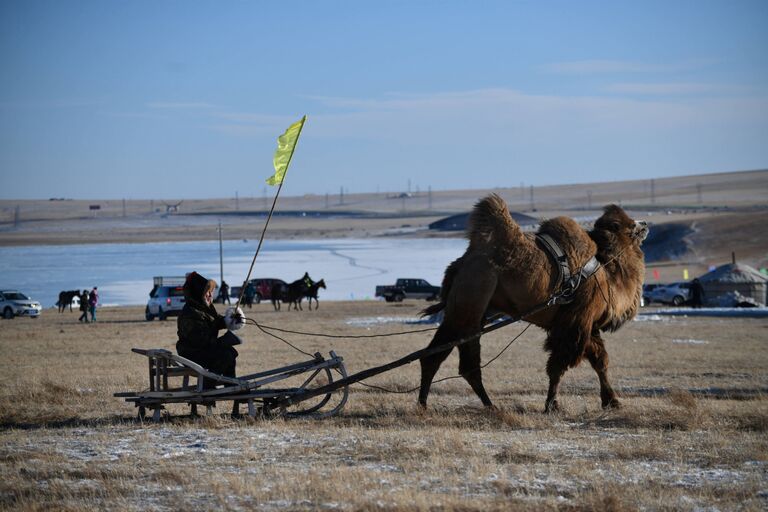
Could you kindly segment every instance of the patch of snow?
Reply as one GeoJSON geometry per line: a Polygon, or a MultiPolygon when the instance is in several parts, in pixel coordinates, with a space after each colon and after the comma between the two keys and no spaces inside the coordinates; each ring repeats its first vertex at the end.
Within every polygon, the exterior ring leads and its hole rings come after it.
{"type": "Polygon", "coordinates": [[[672,343],[675,344],[685,344],[700,345],[709,344],[709,342],[704,340],[688,339],[672,339],[672,343]]]}
{"type": "Polygon", "coordinates": [[[727,484],[744,481],[744,474],[733,470],[717,469],[706,469],[692,468],[680,475],[674,483],[684,487],[697,487],[706,484],[727,484]]]}
{"type": "MultiPolygon", "coordinates": [[[[654,312],[655,315],[686,316],[702,316],[725,317],[743,317],[760,318],[768,316],[768,307],[739,308],[739,307],[709,307],[705,308],[669,308],[659,309],[654,312]]],[[[642,312],[638,317],[645,316],[642,312]]]]}
{"type": "Polygon", "coordinates": [[[686,465],[682,466],[667,462],[655,461],[657,462],[645,461],[641,462],[630,463],[620,471],[598,468],[594,471],[607,479],[622,484],[639,484],[656,481],[671,482],[675,485],[686,488],[697,488],[709,485],[726,485],[730,483],[746,481],[746,474],[737,470],[725,469],[704,469],[686,465]]]}
{"type": "Polygon", "coordinates": [[[347,319],[345,322],[347,325],[364,327],[369,326],[396,323],[400,324],[415,323],[421,322],[421,319],[415,317],[397,316],[388,317],[382,316],[375,317],[360,317],[347,319]]]}
{"type": "Polygon", "coordinates": [[[383,472],[397,472],[401,473],[403,472],[398,466],[391,464],[386,464],[380,463],[378,464],[365,464],[364,466],[367,470],[383,472]]]}
{"type": "Polygon", "coordinates": [[[167,452],[161,456],[161,458],[166,459],[180,457],[184,456],[184,452],[167,452]]]}
{"type": "Polygon", "coordinates": [[[656,321],[666,321],[668,320],[657,314],[653,314],[640,313],[633,319],[637,322],[656,321]]]}

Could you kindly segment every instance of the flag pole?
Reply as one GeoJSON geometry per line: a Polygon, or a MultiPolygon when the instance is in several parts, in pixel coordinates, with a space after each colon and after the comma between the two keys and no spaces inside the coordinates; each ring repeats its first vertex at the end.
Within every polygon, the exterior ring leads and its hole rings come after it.
{"type": "Polygon", "coordinates": [[[279,184],[270,209],[258,243],[257,248],[251,263],[246,277],[241,288],[239,296],[235,306],[236,309],[241,302],[256,260],[262,246],[269,223],[271,219],[286,176],[297,144],[307,116],[304,116],[298,131],[294,145],[289,156],[283,176],[279,184]]]}

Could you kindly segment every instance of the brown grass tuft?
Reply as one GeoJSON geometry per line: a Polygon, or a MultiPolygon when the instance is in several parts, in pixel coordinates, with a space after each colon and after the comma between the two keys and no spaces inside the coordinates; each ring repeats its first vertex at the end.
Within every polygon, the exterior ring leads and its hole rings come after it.
{"type": "Polygon", "coordinates": [[[673,405],[680,407],[689,411],[694,411],[697,407],[697,402],[693,395],[687,390],[675,387],[670,389],[668,394],[669,400],[673,405]]]}

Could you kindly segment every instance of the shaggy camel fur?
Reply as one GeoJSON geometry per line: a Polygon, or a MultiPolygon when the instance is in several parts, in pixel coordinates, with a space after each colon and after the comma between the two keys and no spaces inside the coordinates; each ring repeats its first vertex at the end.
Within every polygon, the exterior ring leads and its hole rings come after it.
{"type": "MultiPolygon", "coordinates": [[[[640,245],[648,233],[646,222],[633,220],[617,205],[608,205],[589,233],[568,217],[558,217],[541,223],[539,232],[555,239],[567,256],[571,273],[576,274],[594,255],[600,264],[597,271],[577,288],[572,303],[551,306],[524,319],[547,331],[545,350],[550,352],[546,368],[550,380],[545,406],[547,412],[558,409],[557,394],[559,383],[566,370],[577,366],[585,356],[599,377],[602,407],[618,407],[619,403],[607,377],[608,357],[600,332],[616,330],[635,316],[639,306],[644,275],[644,260],[640,245]]],[[[430,347],[473,336],[478,338],[459,346],[459,370],[486,407],[493,407],[482,382],[480,363],[480,333],[488,311],[499,311],[515,317],[544,302],[557,291],[559,274],[553,260],[532,234],[524,233],[511,217],[503,199],[494,194],[477,203],[470,218],[468,231],[469,245],[464,255],[450,264],[445,272],[440,302],[426,309],[424,314],[433,314],[444,309],[444,319],[431,342],[430,347]]],[[[425,407],[433,377],[451,350],[422,358],[419,403],[425,407]]]]}

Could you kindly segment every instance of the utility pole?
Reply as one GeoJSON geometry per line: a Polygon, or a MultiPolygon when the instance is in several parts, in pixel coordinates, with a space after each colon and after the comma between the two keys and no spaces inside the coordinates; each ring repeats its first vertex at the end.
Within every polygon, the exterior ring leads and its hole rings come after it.
{"type": "Polygon", "coordinates": [[[530,206],[531,210],[535,210],[534,193],[534,187],[532,184],[530,187],[530,206]]]}
{"type": "Polygon", "coordinates": [[[340,188],[339,200],[339,204],[342,205],[344,204],[344,190],[342,185],[340,188]]]}
{"type": "Polygon", "coordinates": [[[222,225],[220,221],[218,225],[219,242],[220,264],[220,273],[221,283],[225,282],[224,281],[223,272],[223,248],[222,225]]]}

